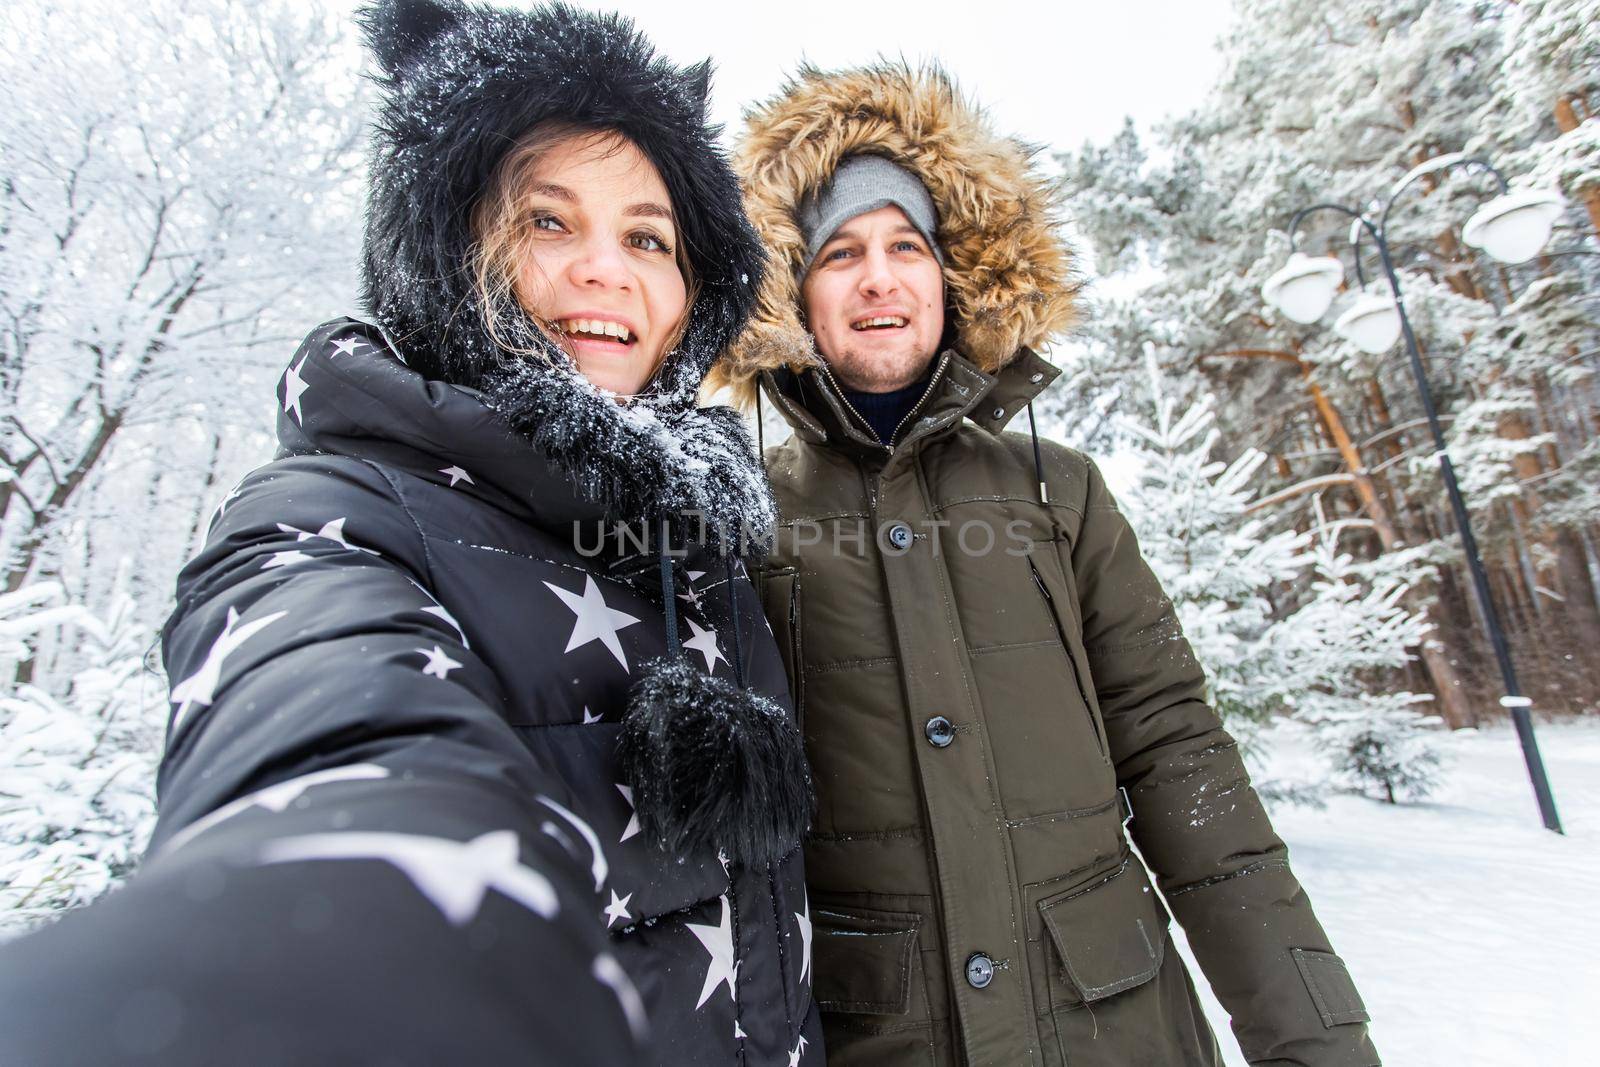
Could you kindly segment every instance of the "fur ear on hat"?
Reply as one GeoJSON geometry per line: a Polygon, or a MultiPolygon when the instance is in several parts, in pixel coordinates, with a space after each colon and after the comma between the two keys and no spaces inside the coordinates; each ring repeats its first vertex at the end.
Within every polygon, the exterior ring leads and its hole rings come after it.
{"type": "Polygon", "coordinates": [[[708,113],[710,88],[712,73],[709,59],[685,68],[681,75],[685,91],[697,104],[702,116],[708,113]]]}
{"type": "Polygon", "coordinates": [[[369,47],[385,73],[395,76],[431,43],[460,23],[463,12],[460,3],[438,0],[381,0],[357,15],[357,20],[365,33],[369,47]]]}

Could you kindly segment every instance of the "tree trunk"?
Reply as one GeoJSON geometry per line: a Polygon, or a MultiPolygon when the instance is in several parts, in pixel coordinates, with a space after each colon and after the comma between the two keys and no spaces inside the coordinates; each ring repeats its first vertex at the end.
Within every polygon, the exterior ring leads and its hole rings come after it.
{"type": "MultiPolygon", "coordinates": [[[[1578,128],[1579,121],[1574,108],[1575,96],[1570,95],[1558,99],[1553,110],[1557,125],[1563,134],[1578,128]]],[[[1600,235],[1600,190],[1592,189],[1580,196],[1588,213],[1592,227],[1597,235],[1600,235]]]]}
{"type": "MultiPolygon", "coordinates": [[[[1326,431],[1332,439],[1354,480],[1353,484],[1385,552],[1399,547],[1403,542],[1337,410],[1321,388],[1312,378],[1310,364],[1301,363],[1302,377],[1326,431]]],[[[1440,715],[1451,728],[1478,725],[1478,716],[1468,700],[1469,690],[1464,684],[1443,643],[1430,637],[1423,641],[1419,653],[1432,681],[1440,715]]],[[[1439,633],[1437,603],[1426,588],[1414,585],[1409,598],[1412,609],[1420,611],[1439,633]]]]}

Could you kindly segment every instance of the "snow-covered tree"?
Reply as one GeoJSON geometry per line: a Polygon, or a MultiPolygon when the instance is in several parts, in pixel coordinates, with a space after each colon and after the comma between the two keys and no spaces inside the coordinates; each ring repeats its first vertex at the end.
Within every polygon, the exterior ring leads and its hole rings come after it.
{"type": "Polygon", "coordinates": [[[134,575],[136,594],[148,583],[164,600],[173,570],[191,545],[197,498],[216,495],[237,468],[267,457],[271,380],[268,370],[316,319],[347,310],[354,288],[364,111],[359,51],[343,16],[277,0],[179,0],[150,6],[87,0],[66,10],[47,0],[16,0],[0,9],[0,84],[7,104],[0,111],[0,565],[6,592],[57,575],[98,604],[110,586],[111,572],[92,563],[138,552],[151,576],[134,575]]]}
{"type": "Polygon", "coordinates": [[[1428,698],[1406,691],[1401,681],[1412,653],[1424,641],[1428,624],[1404,604],[1410,576],[1425,570],[1420,547],[1362,563],[1342,549],[1339,538],[1366,525],[1361,519],[1328,520],[1317,500],[1314,529],[1304,533],[1282,527],[1256,489],[1265,455],[1250,451],[1228,463],[1218,458],[1220,436],[1209,396],[1181,409],[1159,369],[1149,361],[1144,391],[1153,399],[1148,422],[1122,416],[1122,429],[1136,444],[1129,457],[1140,473],[1122,500],[1147,558],[1162,582],[1211,685],[1210,699],[1248,748],[1262,726],[1285,713],[1312,727],[1331,764],[1332,776],[1315,784],[1277,783],[1273,792],[1312,795],[1330,779],[1362,788],[1378,784],[1397,797],[1421,795],[1437,765],[1428,731],[1439,719],[1419,715],[1414,707],[1428,698]]]}
{"type": "Polygon", "coordinates": [[[47,631],[67,629],[82,648],[83,665],[59,691],[25,683],[0,696],[0,937],[32,924],[56,910],[89,902],[120,880],[132,867],[154,825],[154,776],[167,707],[163,681],[143,665],[151,634],[139,621],[133,600],[120,589],[112,595],[108,612],[99,618],[63,600],[59,586],[29,586],[0,598],[0,660],[28,655],[27,645],[47,631]]]}
{"type": "Polygon", "coordinates": [[[1305,538],[1291,530],[1272,530],[1266,517],[1248,514],[1256,492],[1252,484],[1265,456],[1249,451],[1230,463],[1213,458],[1219,437],[1211,400],[1205,397],[1181,411],[1152,364],[1147,385],[1154,404],[1147,421],[1122,416],[1121,427],[1135,443],[1130,458],[1138,473],[1136,483],[1123,493],[1122,505],[1138,535],[1141,548],[1171,599],[1186,636],[1209,676],[1211,702],[1233,727],[1247,733],[1282,709],[1295,679],[1283,676],[1271,636],[1274,628],[1273,588],[1292,579],[1302,567],[1305,538]]]}
{"type": "Polygon", "coordinates": [[[1347,524],[1327,521],[1318,500],[1316,510],[1319,522],[1308,558],[1312,577],[1309,600],[1275,627],[1272,637],[1278,653],[1299,682],[1287,701],[1297,719],[1313,727],[1319,749],[1329,758],[1337,782],[1362,792],[1378,789],[1389,802],[1423,797],[1435,784],[1440,768],[1437,740],[1441,719],[1418,711],[1430,698],[1395,687],[1412,649],[1420,646],[1428,627],[1420,615],[1405,608],[1406,574],[1413,570],[1413,561],[1396,554],[1363,564],[1343,550],[1339,542],[1347,524]]]}
{"type": "MultiPolygon", "coordinates": [[[[1148,345],[1186,397],[1209,393],[1227,454],[1266,451],[1271,492],[1284,503],[1322,491],[1332,512],[1368,520],[1349,547],[1361,557],[1376,557],[1432,542],[1437,581],[1409,580],[1410,604],[1432,623],[1415,686],[1433,691],[1437,710],[1455,726],[1495,713],[1493,672],[1417,392],[1400,345],[1379,357],[1361,352],[1328,326],[1359,294],[1386,291],[1370,238],[1352,248],[1350,220],[1330,213],[1310,217],[1300,233],[1301,250],[1341,256],[1349,289],[1320,324],[1300,326],[1265,305],[1259,289],[1288,256],[1287,224],[1298,209],[1328,201],[1371,213],[1416,167],[1455,153],[1489,155],[1517,186],[1557,180],[1570,198],[1583,200],[1600,156],[1581,147],[1600,128],[1595,19],[1582,18],[1594,0],[1515,4],[1500,0],[1271,0],[1238,7],[1220,83],[1188,114],[1145,135],[1130,126],[1109,142],[1058,156],[1076,224],[1093,254],[1094,269],[1114,275],[1085,339],[1101,385],[1142,380],[1135,356],[1148,345]]],[[[1600,498],[1591,491],[1599,417],[1600,249],[1578,205],[1561,222],[1548,255],[1514,268],[1499,264],[1463,243],[1460,226],[1498,189],[1482,172],[1426,170],[1398,199],[1387,233],[1475,524],[1528,688],[1542,704],[1578,706],[1600,697],[1600,673],[1575,653],[1600,643],[1600,498]]]]}

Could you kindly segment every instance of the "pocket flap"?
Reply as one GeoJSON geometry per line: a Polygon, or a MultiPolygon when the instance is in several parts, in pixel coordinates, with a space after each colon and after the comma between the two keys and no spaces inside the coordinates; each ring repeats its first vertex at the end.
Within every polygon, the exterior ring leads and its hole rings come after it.
{"type": "Polygon", "coordinates": [[[921,916],[913,913],[858,910],[847,911],[813,910],[813,997],[821,1011],[884,1014],[907,1014],[910,1010],[911,974],[921,916]]]}
{"type": "Polygon", "coordinates": [[[1333,953],[1292,948],[1291,952],[1326,1029],[1343,1024],[1370,1021],[1368,1013],[1342,959],[1333,953]]]}
{"type": "Polygon", "coordinates": [[[1100,1000],[1148,981],[1158,973],[1164,957],[1166,914],[1141,866],[1130,858],[1124,860],[1120,868],[1093,882],[1040,901],[1040,909],[1067,977],[1087,1003],[1100,1000]]]}

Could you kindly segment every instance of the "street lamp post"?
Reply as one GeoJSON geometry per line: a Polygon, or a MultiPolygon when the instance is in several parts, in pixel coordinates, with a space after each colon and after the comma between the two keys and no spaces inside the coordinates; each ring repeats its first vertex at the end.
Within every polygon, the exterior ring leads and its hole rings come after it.
{"type": "Polygon", "coordinates": [[[1300,210],[1290,223],[1291,259],[1262,287],[1263,298],[1296,322],[1311,323],[1325,315],[1343,281],[1343,266],[1334,256],[1309,257],[1295,250],[1300,222],[1316,211],[1334,211],[1353,219],[1351,238],[1359,281],[1364,288],[1360,243],[1363,231],[1373,237],[1392,297],[1363,296],[1336,321],[1336,332],[1373,355],[1389,348],[1400,335],[1404,337],[1413,374],[1438,456],[1441,472],[1503,682],[1502,703],[1513,719],[1544,826],[1553,832],[1563,832],[1536,739],[1530,710],[1532,702],[1521,690],[1462,495],[1446,446],[1418,347],[1405,307],[1386,237],[1389,212],[1399,194],[1421,176],[1458,167],[1473,167],[1492,174],[1502,193],[1474,214],[1463,229],[1463,239],[1504,262],[1523,262],[1537,254],[1549,238],[1552,226],[1562,210],[1562,200],[1556,194],[1533,191],[1510,193],[1502,175],[1484,161],[1455,154],[1428,161],[1397,183],[1375,225],[1362,213],[1337,204],[1322,203],[1300,210]]]}

